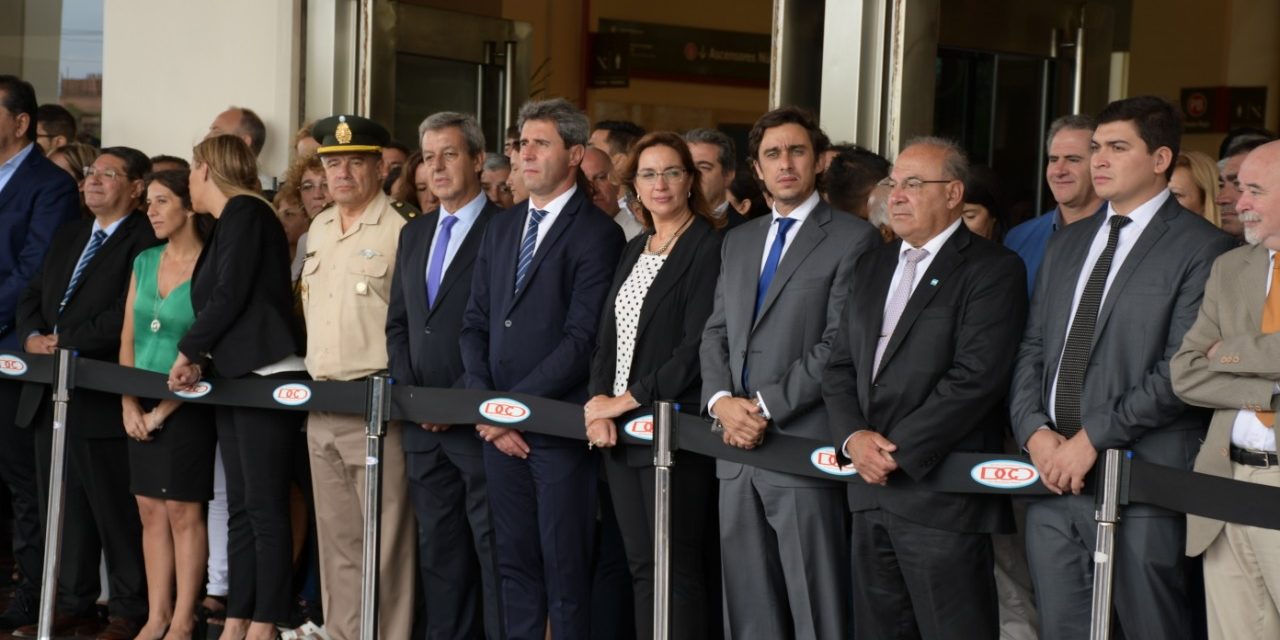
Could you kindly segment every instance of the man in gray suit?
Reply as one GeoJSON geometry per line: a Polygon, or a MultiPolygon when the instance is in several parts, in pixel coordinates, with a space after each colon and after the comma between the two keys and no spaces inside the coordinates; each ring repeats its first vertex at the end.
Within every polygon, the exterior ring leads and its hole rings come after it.
{"type": "MultiPolygon", "coordinates": [[[[1213,259],[1233,246],[1231,238],[1176,203],[1167,186],[1178,151],[1181,121],[1176,107],[1157,97],[1137,97],[1114,102],[1101,111],[1092,140],[1091,178],[1098,195],[1109,202],[1106,210],[1058,231],[1048,248],[1036,282],[1030,315],[1015,369],[1011,403],[1014,437],[1030,454],[1046,486],[1059,495],[1031,502],[1027,515],[1027,556],[1041,614],[1041,639],[1088,638],[1095,528],[1093,497],[1079,495],[1100,451],[1120,447],[1149,462],[1188,469],[1206,426],[1206,413],[1189,408],[1173,394],[1168,364],[1194,320],[1213,259]]],[[[1191,638],[1193,634],[1182,560],[1186,524],[1182,515],[1147,505],[1129,505],[1118,530],[1115,599],[1117,618],[1127,638],[1191,638]]]]}
{"type": "MultiPolygon", "coordinates": [[[[769,430],[824,440],[828,421],[821,399],[821,378],[848,292],[854,260],[877,243],[878,235],[867,222],[822,203],[815,189],[819,158],[830,143],[809,113],[786,106],[763,115],[749,133],[749,153],[755,170],[775,199],[773,215],[747,222],[725,236],[714,307],[703,336],[701,358],[704,404],[723,429],[726,444],[747,449],[761,445],[769,430]]],[[[720,521],[725,605],[726,634],[732,638],[838,638],[847,633],[849,590],[848,555],[842,484],[719,461],[720,521]]]]}
{"type": "MultiPolygon", "coordinates": [[[[1243,190],[1236,207],[1248,245],[1226,253],[1213,264],[1197,319],[1171,363],[1174,389],[1189,404],[1215,409],[1209,431],[1194,465],[1197,472],[1280,487],[1274,422],[1280,366],[1280,348],[1273,335],[1280,330],[1280,275],[1275,255],[1280,248],[1280,142],[1270,142],[1248,154],[1237,175],[1243,190]]],[[[1203,554],[1208,626],[1210,639],[1280,638],[1280,609],[1274,599],[1274,586],[1280,579],[1280,559],[1273,551],[1280,547],[1280,532],[1188,515],[1187,550],[1192,557],[1203,554]]]]}

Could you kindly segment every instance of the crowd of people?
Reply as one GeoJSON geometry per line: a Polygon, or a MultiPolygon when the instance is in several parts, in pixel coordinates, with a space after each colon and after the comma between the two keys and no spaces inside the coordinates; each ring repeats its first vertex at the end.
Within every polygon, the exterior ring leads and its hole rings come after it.
{"type": "MultiPolygon", "coordinates": [[[[780,433],[829,442],[860,479],[841,483],[681,452],[673,469],[669,636],[677,638],[1088,638],[1095,523],[1090,479],[1100,450],[1122,447],[1153,463],[1279,486],[1274,431],[1280,301],[1275,251],[1280,248],[1280,146],[1267,131],[1235,132],[1218,160],[1180,150],[1180,112],[1161,98],[1135,97],[1055,121],[1047,133],[1046,179],[1056,206],[1018,225],[998,173],[972,164],[953,141],[929,136],[908,141],[892,161],[853,144],[833,144],[807,110],[782,106],[753,125],[744,154],[717,129],[647,132],[632,122],[594,122],[564,99],[529,101],[495,154],[473,114],[440,111],[422,120],[415,149],[394,141],[382,124],[348,113],[321,119],[294,135],[294,158],[280,181],[259,174],[266,127],[248,107],[227,108],[187,159],[76,143],[74,124],[19,78],[0,75],[0,350],[48,355],[58,349],[163,374],[176,394],[206,379],[362,380],[385,370],[402,385],[525,393],[582,405],[584,442],[499,424],[392,424],[384,441],[378,624],[380,638],[654,638],[654,463],[649,449],[624,445],[619,422],[657,400],[676,401],[732,447],[755,450],[780,433]],[[917,486],[952,452],[1027,452],[1052,495],[1016,501],[998,495],[933,493],[917,486]]],[[[109,639],[192,639],[216,620],[223,640],[359,636],[366,430],[362,416],[206,405],[76,390],[68,414],[65,520],[53,633],[109,639]]],[[[1280,578],[1279,533],[1136,505],[1125,506],[1117,544],[1115,622],[1128,638],[1280,638],[1280,608],[1267,585],[1280,578]]],[[[0,473],[11,494],[17,589],[0,625],[16,637],[35,637],[53,420],[48,388],[0,381],[0,473]]]]}

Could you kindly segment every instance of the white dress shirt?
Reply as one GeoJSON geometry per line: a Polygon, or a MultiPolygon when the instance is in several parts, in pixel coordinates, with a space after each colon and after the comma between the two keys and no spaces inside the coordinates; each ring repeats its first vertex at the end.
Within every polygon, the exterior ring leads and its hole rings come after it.
{"type": "Polygon", "coordinates": [[[482,212],[487,199],[483,191],[456,212],[447,211],[442,202],[439,208],[440,214],[429,250],[424,272],[424,278],[429,277],[430,268],[436,249],[436,240],[441,232],[443,223],[449,215],[454,215],[457,220],[450,231],[450,239],[445,251],[441,274],[447,273],[448,267],[460,248],[469,231],[482,212]]]}
{"type": "MultiPolygon", "coordinates": [[[[1232,444],[1240,448],[1258,451],[1276,452],[1276,439],[1274,429],[1265,426],[1258,420],[1254,411],[1242,409],[1238,411],[1233,426],[1231,437],[1232,444]]],[[[1276,251],[1269,251],[1269,259],[1264,296],[1270,294],[1271,275],[1276,257],[1276,251]]],[[[1280,385],[1276,385],[1272,390],[1280,394],[1280,385]]]]}
{"type": "MultiPolygon", "coordinates": [[[[1145,202],[1128,214],[1131,222],[1121,228],[1109,272],[1104,287],[1101,307],[1105,305],[1110,286],[1142,233],[1170,195],[1170,191],[1166,188],[1151,199],[1145,202]]],[[[1078,277],[1065,336],[1070,336],[1071,327],[1086,284],[1107,243],[1111,228],[1110,219],[1117,214],[1112,203],[1108,203],[1106,218],[1096,233],[1078,277]]],[[[1050,418],[1056,423],[1056,394],[1062,353],[1059,353],[1059,370],[1055,370],[1047,407],[1050,418]]],[[[1066,339],[1063,348],[1065,352],[1066,339]]],[[[1086,430],[1088,425],[1082,425],[1086,430]]]]}
{"type": "Polygon", "coordinates": [[[533,209],[540,209],[547,212],[538,226],[534,251],[535,253],[562,210],[572,196],[576,193],[578,185],[574,184],[564,193],[550,201],[543,207],[535,207],[531,198],[529,202],[529,210],[526,214],[526,218],[520,232],[520,236],[517,246],[517,251],[522,243],[531,219],[533,209]]]}

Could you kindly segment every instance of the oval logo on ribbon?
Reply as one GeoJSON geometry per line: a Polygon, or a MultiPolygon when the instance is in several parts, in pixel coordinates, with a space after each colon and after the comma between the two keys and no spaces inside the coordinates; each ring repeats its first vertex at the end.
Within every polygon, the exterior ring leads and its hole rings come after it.
{"type": "Polygon", "coordinates": [[[495,398],[482,402],[478,409],[481,415],[493,422],[505,424],[511,424],[524,421],[530,416],[531,411],[527,405],[518,401],[507,398],[495,398]]]}
{"type": "Polygon", "coordinates": [[[1039,478],[1039,473],[1034,466],[1025,462],[1016,460],[1003,459],[984,462],[973,467],[970,475],[974,481],[986,486],[999,489],[1014,489],[1026,487],[1036,482],[1039,478]]]}
{"type": "Polygon", "coordinates": [[[272,393],[273,400],[280,404],[288,406],[298,406],[307,403],[310,399],[312,392],[308,386],[298,383],[290,383],[279,386],[272,393]]]}
{"type": "Polygon", "coordinates": [[[195,384],[191,390],[176,391],[172,393],[176,396],[187,399],[196,399],[207,395],[212,391],[212,387],[211,383],[204,381],[200,381],[195,384]]]}
{"type": "Polygon", "coordinates": [[[623,431],[632,436],[638,439],[652,442],[654,435],[653,415],[644,415],[635,418],[626,423],[623,427],[623,431]]]}
{"type": "Polygon", "coordinates": [[[29,368],[27,364],[22,358],[8,354],[0,356],[0,374],[11,376],[20,376],[25,374],[29,368]]]}
{"type": "Polygon", "coordinates": [[[854,475],[857,473],[852,464],[844,466],[843,468],[839,466],[835,449],[831,446],[825,446],[814,450],[811,454],[810,460],[814,467],[823,472],[831,475],[845,477],[854,475]]]}

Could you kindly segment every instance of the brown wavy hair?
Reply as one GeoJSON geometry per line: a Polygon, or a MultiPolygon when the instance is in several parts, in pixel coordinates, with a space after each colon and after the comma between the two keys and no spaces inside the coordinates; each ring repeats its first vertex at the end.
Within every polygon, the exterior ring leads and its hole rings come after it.
{"type": "Polygon", "coordinates": [[[292,160],[283,177],[279,192],[288,194],[295,200],[301,204],[302,200],[300,188],[305,172],[309,170],[324,174],[324,168],[319,154],[312,153],[301,156],[297,156],[292,160]]]}
{"type": "MultiPolygon", "coordinates": [[[[665,146],[675,150],[680,158],[683,168],[692,178],[690,187],[691,195],[687,204],[692,212],[706,221],[715,229],[720,229],[727,223],[725,219],[715,217],[707,201],[700,188],[701,175],[694,162],[688,147],[682,136],[674,132],[660,131],[647,134],[634,144],[618,176],[623,186],[638,194],[635,183],[640,156],[644,150],[652,147],[665,146]]],[[[637,197],[635,201],[634,209],[643,225],[650,230],[654,228],[652,214],[637,197]]]]}

